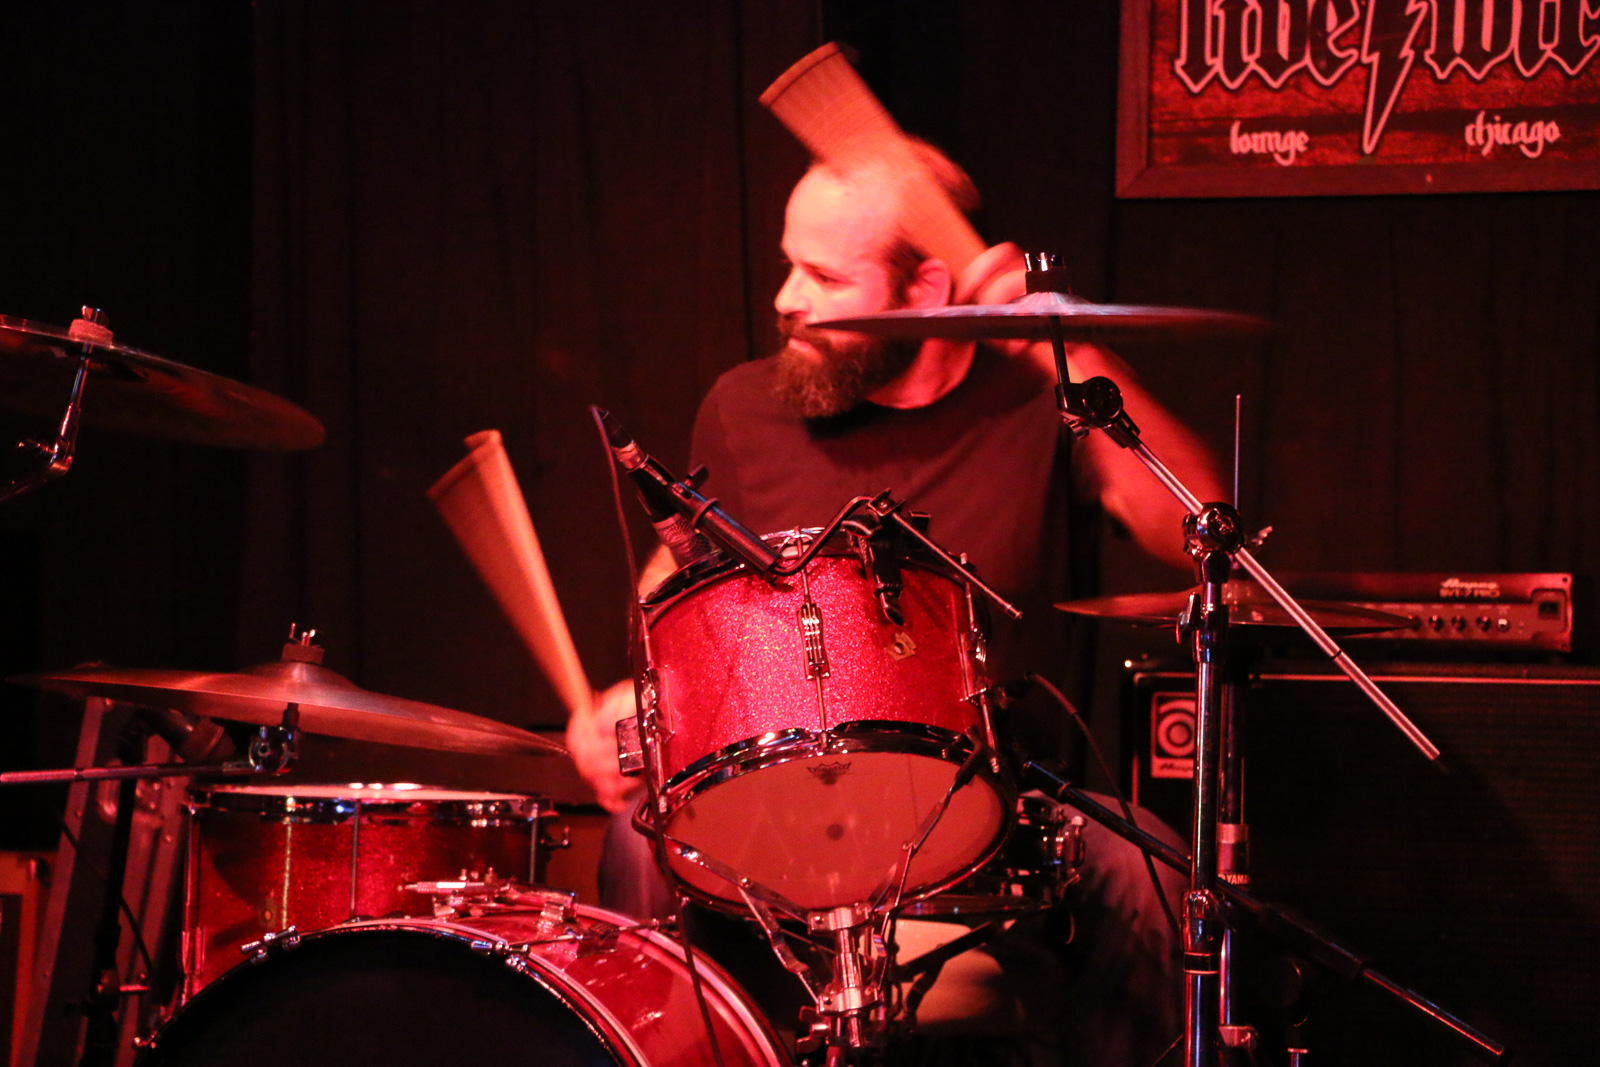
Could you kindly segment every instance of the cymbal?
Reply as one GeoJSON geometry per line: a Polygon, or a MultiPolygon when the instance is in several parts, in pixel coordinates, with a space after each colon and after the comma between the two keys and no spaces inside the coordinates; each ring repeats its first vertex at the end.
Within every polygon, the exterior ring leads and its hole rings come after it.
{"type": "Polygon", "coordinates": [[[325,431],[320,421],[300,407],[270,392],[112,341],[108,330],[104,340],[83,340],[67,329],[0,315],[0,401],[10,408],[55,419],[64,411],[81,355],[86,349],[92,356],[81,409],[84,424],[188,443],[223,447],[270,450],[302,450],[321,444],[325,431]]]}
{"type": "Polygon", "coordinates": [[[1099,304],[1070,294],[1043,292],[1026,295],[1011,303],[995,305],[948,305],[929,308],[901,309],[811,324],[817,328],[849,331],[893,338],[972,340],[991,339],[1050,340],[1052,321],[1060,321],[1064,341],[1104,341],[1175,340],[1185,338],[1263,332],[1269,325],[1264,319],[1239,313],[1165,306],[1099,304]]]}
{"type": "Polygon", "coordinates": [[[271,726],[280,724],[287,703],[299,704],[299,728],[309,733],[396,745],[492,755],[561,754],[566,750],[555,743],[509,724],[420,702],[388,696],[358,687],[336,672],[309,662],[283,661],[263,664],[241,673],[209,673],[143,669],[87,668],[13,678],[9,681],[81,697],[95,696],[184,711],[204,717],[271,726]]]}
{"type": "MultiPolygon", "coordinates": [[[[1146,624],[1174,626],[1199,587],[1177,592],[1136,594],[1062,602],[1055,605],[1058,610],[1081,615],[1146,624]]],[[[1326,631],[1351,634],[1380,632],[1415,627],[1417,619],[1340,602],[1297,600],[1301,607],[1326,631]]],[[[1223,585],[1223,600],[1231,608],[1229,618],[1232,625],[1263,629],[1299,629],[1293,619],[1255,582],[1248,580],[1231,580],[1223,585]]]]}

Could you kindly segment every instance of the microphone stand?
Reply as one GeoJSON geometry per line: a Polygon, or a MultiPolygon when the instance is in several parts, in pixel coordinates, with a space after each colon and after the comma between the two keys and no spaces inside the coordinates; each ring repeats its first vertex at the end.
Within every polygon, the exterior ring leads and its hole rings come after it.
{"type": "MultiPolygon", "coordinates": [[[[1183,905],[1183,967],[1185,975],[1185,1062],[1188,1067],[1219,1067],[1223,1003],[1232,998],[1223,990],[1224,923],[1219,899],[1218,824],[1224,685],[1227,672],[1229,615],[1222,591],[1235,563],[1247,572],[1431,762],[1441,753],[1244,547],[1243,526],[1235,509],[1224,503],[1204,503],[1144,445],[1134,421],[1125,413],[1120,388],[1104,376],[1073,384],[1066,361],[1064,328],[1060,315],[1048,319],[1057,376],[1056,402],[1064,424],[1079,438],[1097,428],[1119,446],[1128,449],[1189,512],[1184,523],[1185,547],[1196,562],[1200,584],[1180,622],[1180,634],[1190,639],[1196,670],[1196,739],[1190,883],[1183,905]]],[[[1028,255],[1027,293],[1054,292],[1058,275],[1052,257],[1028,255]]]]}

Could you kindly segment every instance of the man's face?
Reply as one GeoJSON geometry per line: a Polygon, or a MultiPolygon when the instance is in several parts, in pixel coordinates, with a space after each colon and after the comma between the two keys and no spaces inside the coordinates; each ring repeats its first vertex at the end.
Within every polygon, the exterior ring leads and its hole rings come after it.
{"type": "Polygon", "coordinates": [[[842,414],[876,389],[901,376],[914,360],[921,345],[914,341],[889,341],[864,335],[809,329],[811,323],[884,311],[901,305],[904,297],[884,257],[894,236],[892,192],[866,183],[845,181],[815,168],[802,179],[789,200],[782,249],[792,268],[775,301],[782,347],[778,355],[778,389],[780,397],[801,416],[811,418],[842,414]]]}

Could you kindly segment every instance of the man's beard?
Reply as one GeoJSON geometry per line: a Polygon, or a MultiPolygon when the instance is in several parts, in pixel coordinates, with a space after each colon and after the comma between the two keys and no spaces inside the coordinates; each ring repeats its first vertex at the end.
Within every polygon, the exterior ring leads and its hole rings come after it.
{"type": "Polygon", "coordinates": [[[922,345],[917,339],[888,339],[815,330],[782,315],[777,322],[781,347],[777,355],[776,395],[797,415],[809,419],[837,416],[853,408],[870,393],[896,379],[912,365],[922,345]],[[791,338],[806,341],[816,350],[816,355],[794,349],[787,343],[791,338]]]}

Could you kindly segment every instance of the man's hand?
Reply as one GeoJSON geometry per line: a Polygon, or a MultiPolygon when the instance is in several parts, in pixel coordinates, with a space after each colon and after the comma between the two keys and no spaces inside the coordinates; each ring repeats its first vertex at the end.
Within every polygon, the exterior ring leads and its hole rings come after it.
{"type": "MultiPolygon", "coordinates": [[[[953,302],[958,304],[999,305],[1013,302],[1026,294],[1026,263],[1023,253],[1013,242],[1003,242],[988,249],[971,262],[958,279],[953,292],[953,302]]],[[[1049,345],[1018,339],[989,341],[991,346],[1011,357],[1025,356],[1033,361],[1047,377],[1055,378],[1054,353],[1049,345]]]]}
{"type": "Polygon", "coordinates": [[[620,719],[634,716],[636,708],[632,679],[626,679],[595,695],[592,711],[586,715],[574,715],[567,724],[566,744],[582,777],[594,790],[601,805],[609,812],[620,812],[629,806],[642,786],[638,780],[623,777],[618,769],[615,723],[620,719]]]}
{"type": "Polygon", "coordinates": [[[1003,242],[988,249],[972,261],[961,273],[955,284],[952,302],[958,304],[972,304],[993,305],[1008,303],[1024,295],[1026,291],[1025,278],[1026,263],[1022,251],[1012,242],[1003,242]]]}

